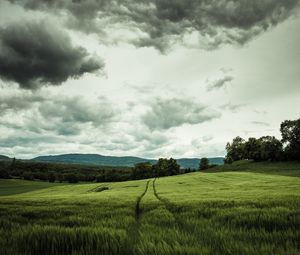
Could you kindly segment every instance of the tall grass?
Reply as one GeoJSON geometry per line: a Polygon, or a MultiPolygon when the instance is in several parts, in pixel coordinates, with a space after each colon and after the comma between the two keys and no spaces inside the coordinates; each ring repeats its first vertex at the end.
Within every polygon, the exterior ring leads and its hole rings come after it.
{"type": "MultiPolygon", "coordinates": [[[[55,185],[41,189],[30,187],[31,191],[8,196],[5,190],[5,196],[0,197],[0,255],[34,255],[41,254],[50,255],[125,254],[142,255],[155,254],[159,255],[170,254],[244,254],[248,255],[267,254],[300,254],[300,181],[299,177],[281,176],[276,169],[276,175],[247,172],[197,173],[164,178],[107,184],[109,189],[101,192],[94,192],[100,184],[55,185]]],[[[11,185],[10,189],[19,182],[14,182],[4,184],[11,185]]]]}

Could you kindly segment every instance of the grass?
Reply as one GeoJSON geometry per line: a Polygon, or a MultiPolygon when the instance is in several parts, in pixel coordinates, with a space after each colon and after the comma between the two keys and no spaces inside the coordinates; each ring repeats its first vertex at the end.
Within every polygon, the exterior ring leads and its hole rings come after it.
{"type": "Polygon", "coordinates": [[[16,180],[0,180],[0,254],[28,255],[43,254],[68,254],[72,255],[93,254],[215,254],[300,254],[300,180],[299,176],[300,164],[292,163],[282,163],[278,164],[241,162],[232,166],[220,167],[211,172],[200,172],[164,178],[116,183],[74,184],[54,184],[16,180]]]}
{"type": "Polygon", "coordinates": [[[11,195],[13,195],[38,190],[45,189],[50,187],[62,185],[63,184],[57,184],[59,183],[52,184],[48,182],[35,182],[23,180],[21,181],[17,179],[0,179],[0,196],[11,195]]]}

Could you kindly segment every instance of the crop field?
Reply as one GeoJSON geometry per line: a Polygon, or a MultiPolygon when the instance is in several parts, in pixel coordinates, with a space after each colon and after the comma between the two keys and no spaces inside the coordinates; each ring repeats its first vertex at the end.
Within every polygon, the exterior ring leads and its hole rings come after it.
{"type": "Polygon", "coordinates": [[[274,165],[269,163],[270,170],[264,163],[253,166],[231,166],[233,171],[220,167],[214,172],[198,172],[170,177],[114,183],[72,184],[64,184],[15,180],[0,180],[0,254],[33,255],[57,255],[68,254],[72,255],[93,254],[209,254],[213,255],[224,254],[300,254],[300,169],[300,164],[284,164],[274,165]],[[286,167],[290,174],[285,174],[286,167]]]}

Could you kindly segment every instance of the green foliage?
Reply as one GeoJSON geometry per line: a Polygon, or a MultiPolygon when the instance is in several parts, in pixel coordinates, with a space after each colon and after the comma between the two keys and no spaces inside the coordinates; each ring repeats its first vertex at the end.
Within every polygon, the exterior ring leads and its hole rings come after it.
{"type": "Polygon", "coordinates": [[[157,163],[158,164],[153,165],[153,169],[155,174],[155,176],[161,177],[162,176],[168,176],[175,175],[180,173],[180,167],[177,163],[175,159],[172,158],[168,159],[164,158],[160,158],[157,163]]]}
{"type": "Polygon", "coordinates": [[[72,173],[67,174],[65,176],[65,180],[69,182],[70,183],[78,183],[78,179],[76,175],[72,173]]]}
{"type": "Polygon", "coordinates": [[[54,174],[55,173],[49,173],[48,178],[49,182],[53,182],[51,183],[55,182],[56,178],[54,174]]]}
{"type": "Polygon", "coordinates": [[[39,162],[19,160],[13,159],[11,163],[10,160],[0,160],[0,179],[9,177],[18,178],[20,177],[26,180],[39,180],[53,182],[57,181],[61,183],[64,182],[74,183],[81,182],[113,182],[130,180],[135,179],[141,179],[150,178],[156,176],[158,172],[163,176],[173,175],[181,173],[180,168],[175,159],[163,159],[154,167],[149,163],[137,163],[134,168],[125,167],[93,166],[69,164],[63,164],[44,162],[39,162]]]}
{"type": "Polygon", "coordinates": [[[282,143],[273,136],[264,136],[259,139],[261,148],[260,149],[260,156],[262,161],[270,160],[271,161],[278,161],[282,159],[283,149],[282,143]]]}
{"type": "Polygon", "coordinates": [[[263,136],[258,139],[250,137],[247,142],[242,137],[237,137],[233,139],[232,143],[227,143],[226,147],[227,153],[225,160],[225,163],[230,164],[234,161],[245,159],[253,160],[258,161],[263,161],[298,160],[300,159],[300,119],[292,121],[288,120],[281,123],[280,129],[282,137],[282,140],[280,141],[273,136],[263,136]]]}
{"type": "Polygon", "coordinates": [[[300,119],[292,121],[291,120],[287,120],[282,123],[281,124],[280,129],[282,137],[282,141],[285,145],[285,155],[287,159],[292,160],[299,160],[300,158],[300,119]]]}
{"type": "Polygon", "coordinates": [[[149,162],[144,162],[146,163],[139,163],[134,166],[132,173],[132,178],[135,179],[141,179],[150,178],[155,176],[154,173],[152,166],[149,162]]]}
{"type": "Polygon", "coordinates": [[[22,175],[23,179],[26,180],[34,180],[34,178],[32,172],[24,172],[22,175]]]}
{"type": "Polygon", "coordinates": [[[225,162],[231,161],[235,161],[243,159],[244,155],[244,148],[245,144],[244,143],[244,139],[238,136],[239,137],[234,138],[232,142],[233,143],[227,143],[226,147],[227,153],[225,160],[225,162]]]}
{"type": "Polygon", "coordinates": [[[208,158],[204,157],[205,158],[201,158],[199,166],[199,170],[205,170],[209,168],[209,162],[208,158]]]}
{"type": "Polygon", "coordinates": [[[2,172],[7,172],[11,177],[16,178],[20,177],[24,179],[31,180],[54,181],[65,182],[69,182],[69,178],[70,174],[74,174],[73,179],[76,179],[80,182],[95,182],[97,175],[98,177],[101,175],[105,177],[100,180],[103,181],[107,180],[110,181],[120,181],[129,180],[131,177],[131,168],[125,167],[96,166],[79,165],[71,164],[66,164],[43,162],[39,162],[11,159],[13,160],[0,160],[0,177],[2,172]]]}
{"type": "Polygon", "coordinates": [[[0,169],[0,179],[10,179],[11,178],[8,171],[4,169],[0,169]]]}

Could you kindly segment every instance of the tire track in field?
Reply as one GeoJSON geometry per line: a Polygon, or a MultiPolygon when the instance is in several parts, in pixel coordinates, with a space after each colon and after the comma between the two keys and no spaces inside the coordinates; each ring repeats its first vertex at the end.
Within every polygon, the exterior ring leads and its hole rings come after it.
{"type": "Polygon", "coordinates": [[[190,234],[190,232],[185,229],[184,226],[185,225],[182,221],[180,216],[178,213],[180,209],[181,208],[172,203],[166,198],[163,198],[158,194],[155,183],[156,181],[156,177],[153,182],[153,191],[155,196],[164,206],[169,213],[171,213],[171,214],[175,220],[175,225],[178,229],[180,231],[185,232],[188,234],[190,234]]]}
{"type": "Polygon", "coordinates": [[[135,219],[133,223],[129,226],[127,233],[127,239],[126,243],[128,244],[128,247],[124,253],[130,255],[135,254],[135,252],[134,250],[139,238],[140,234],[139,230],[140,228],[140,219],[142,212],[140,205],[141,202],[143,198],[146,194],[147,193],[150,181],[149,179],[146,184],[145,189],[142,194],[138,197],[135,206],[135,219]]]}
{"type": "Polygon", "coordinates": [[[156,177],[153,182],[153,189],[155,197],[161,202],[162,202],[166,209],[166,210],[170,212],[175,220],[175,227],[181,232],[188,236],[191,236],[196,235],[197,230],[192,228],[187,228],[187,224],[185,223],[184,219],[185,218],[180,216],[180,212],[182,209],[181,207],[171,202],[166,198],[161,197],[158,193],[156,187],[155,183],[156,181],[156,177]]]}
{"type": "Polygon", "coordinates": [[[135,208],[135,219],[138,221],[140,217],[141,213],[140,203],[143,197],[144,197],[148,190],[148,185],[149,187],[150,180],[148,180],[146,184],[146,186],[144,191],[137,199],[136,205],[135,208]]]}
{"type": "Polygon", "coordinates": [[[166,210],[170,212],[173,216],[176,222],[177,227],[178,226],[180,225],[178,219],[178,217],[174,211],[174,209],[176,206],[171,203],[168,199],[160,197],[156,189],[156,184],[155,186],[156,178],[155,178],[153,182],[153,191],[156,198],[165,206],[166,210]]]}
{"type": "Polygon", "coordinates": [[[153,182],[153,191],[155,196],[159,201],[163,203],[168,211],[173,214],[172,210],[170,210],[171,204],[169,200],[165,198],[160,197],[157,192],[155,184],[156,180],[156,177],[153,182]]]}

